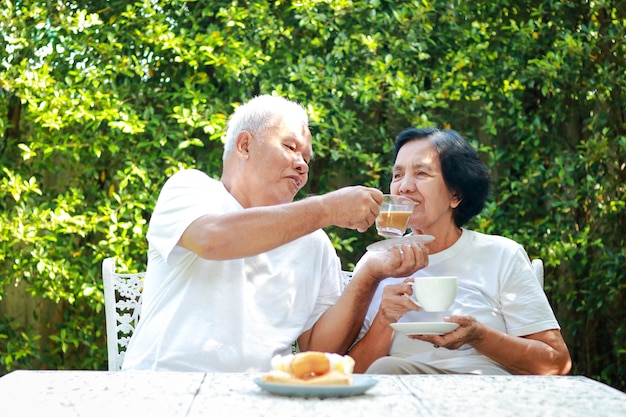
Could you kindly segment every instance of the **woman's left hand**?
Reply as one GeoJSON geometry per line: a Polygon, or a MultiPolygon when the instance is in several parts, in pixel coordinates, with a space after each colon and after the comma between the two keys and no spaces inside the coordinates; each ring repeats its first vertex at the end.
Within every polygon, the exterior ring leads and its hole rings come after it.
{"type": "Polygon", "coordinates": [[[458,349],[464,344],[470,345],[479,353],[486,356],[514,374],[543,375],[565,375],[571,370],[571,359],[567,347],[558,329],[550,329],[523,336],[513,336],[484,325],[471,316],[451,316],[444,321],[459,323],[459,327],[450,333],[443,335],[422,335],[408,336],[411,338],[431,343],[437,347],[442,347],[452,350],[458,349]]]}
{"type": "Polygon", "coordinates": [[[411,335],[409,338],[423,341],[431,343],[437,347],[443,347],[452,350],[456,350],[464,344],[470,343],[482,337],[482,333],[483,325],[472,316],[452,316],[444,319],[445,321],[458,323],[459,327],[453,331],[444,335],[411,335]]]}

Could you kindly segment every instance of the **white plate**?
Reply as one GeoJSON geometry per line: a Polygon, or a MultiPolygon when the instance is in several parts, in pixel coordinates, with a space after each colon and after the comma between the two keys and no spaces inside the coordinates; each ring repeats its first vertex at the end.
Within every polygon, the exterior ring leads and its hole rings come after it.
{"type": "Polygon", "coordinates": [[[459,323],[443,322],[401,322],[397,323],[391,323],[391,326],[398,331],[410,335],[443,335],[452,331],[459,327],[459,323]]]}
{"type": "Polygon", "coordinates": [[[427,243],[432,242],[435,238],[431,235],[416,234],[418,235],[408,235],[396,238],[393,238],[380,241],[368,245],[366,249],[369,251],[382,251],[387,250],[392,247],[413,242],[420,243],[418,242],[427,243]]]}
{"type": "Polygon", "coordinates": [[[321,398],[338,397],[346,397],[364,394],[368,390],[375,385],[378,381],[372,378],[361,375],[353,375],[354,381],[353,385],[335,386],[323,386],[301,385],[274,383],[264,382],[261,377],[254,378],[254,382],[264,390],[270,393],[284,396],[295,397],[317,397],[321,398]]]}

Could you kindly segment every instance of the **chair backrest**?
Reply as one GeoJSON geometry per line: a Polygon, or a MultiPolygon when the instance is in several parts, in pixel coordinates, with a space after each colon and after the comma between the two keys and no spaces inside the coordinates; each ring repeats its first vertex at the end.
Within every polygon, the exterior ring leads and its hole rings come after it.
{"type": "Polygon", "coordinates": [[[341,290],[343,291],[347,286],[350,282],[352,278],[353,274],[353,272],[342,270],[342,275],[341,290]]]}
{"type": "Polygon", "coordinates": [[[145,272],[130,274],[120,274],[115,272],[115,263],[113,258],[106,258],[102,265],[102,270],[104,289],[106,329],[107,337],[108,365],[109,371],[117,371],[121,370],[127,346],[131,336],[137,324],[141,311],[142,291],[145,272]]]}
{"type": "MultiPolygon", "coordinates": [[[[141,311],[142,291],[145,272],[130,274],[120,274],[115,272],[115,263],[113,258],[107,258],[103,261],[102,270],[104,289],[108,359],[108,370],[113,371],[121,370],[127,346],[138,321],[141,311]]],[[[544,282],[544,268],[542,259],[532,259],[532,266],[539,282],[542,287],[544,282]]],[[[342,271],[342,292],[347,286],[353,277],[353,271],[342,271]]]]}

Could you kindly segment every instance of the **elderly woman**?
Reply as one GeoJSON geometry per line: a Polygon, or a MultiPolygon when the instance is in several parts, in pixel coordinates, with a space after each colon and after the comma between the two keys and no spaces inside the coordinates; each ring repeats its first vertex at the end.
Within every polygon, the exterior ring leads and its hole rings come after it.
{"type": "MultiPolygon", "coordinates": [[[[369,308],[361,334],[349,353],[356,361],[355,371],[382,374],[463,373],[472,374],[567,374],[571,367],[571,360],[558,323],[546,297],[533,271],[529,257],[521,245],[505,237],[482,234],[462,227],[481,211],[489,194],[490,180],[488,169],[481,161],[476,151],[456,131],[412,128],[400,133],[396,139],[391,194],[408,197],[416,203],[408,225],[414,234],[432,235],[436,239],[427,245],[429,252],[428,265],[407,278],[387,278],[381,282],[369,308]],[[440,313],[425,312],[404,295],[413,293],[409,282],[424,276],[454,275],[458,277],[458,293],[455,301],[448,311],[440,313]],[[398,322],[444,322],[458,323],[459,327],[449,333],[440,335],[405,335],[394,331],[390,324],[398,322]]],[[[356,267],[357,271],[372,252],[368,252],[356,267]]]]}

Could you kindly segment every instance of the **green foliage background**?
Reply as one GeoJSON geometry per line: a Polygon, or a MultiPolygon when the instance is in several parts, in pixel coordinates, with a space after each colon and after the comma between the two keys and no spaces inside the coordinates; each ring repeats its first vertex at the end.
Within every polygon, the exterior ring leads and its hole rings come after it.
{"type": "MultiPolygon", "coordinates": [[[[435,126],[455,128],[477,146],[493,170],[495,189],[487,209],[471,224],[477,230],[508,236],[525,245],[531,257],[541,257],[546,264],[546,291],[558,315],[574,361],[573,373],[587,375],[622,389],[626,389],[626,336],[624,295],[626,144],[626,8],[623,1],[393,1],[372,0],[230,1],[99,0],[81,1],[1,0],[0,31],[0,373],[22,368],[107,369],[100,261],[111,255],[130,270],[143,270],[146,257],[145,226],[164,179],[181,168],[196,167],[218,179],[221,165],[222,135],[228,114],[240,103],[259,93],[281,94],[305,104],[311,117],[316,155],[306,193],[322,193],[344,185],[367,184],[387,190],[392,139],[407,126],[435,126]]],[[[356,262],[375,235],[331,228],[330,234],[347,269],[356,262]]]]}

